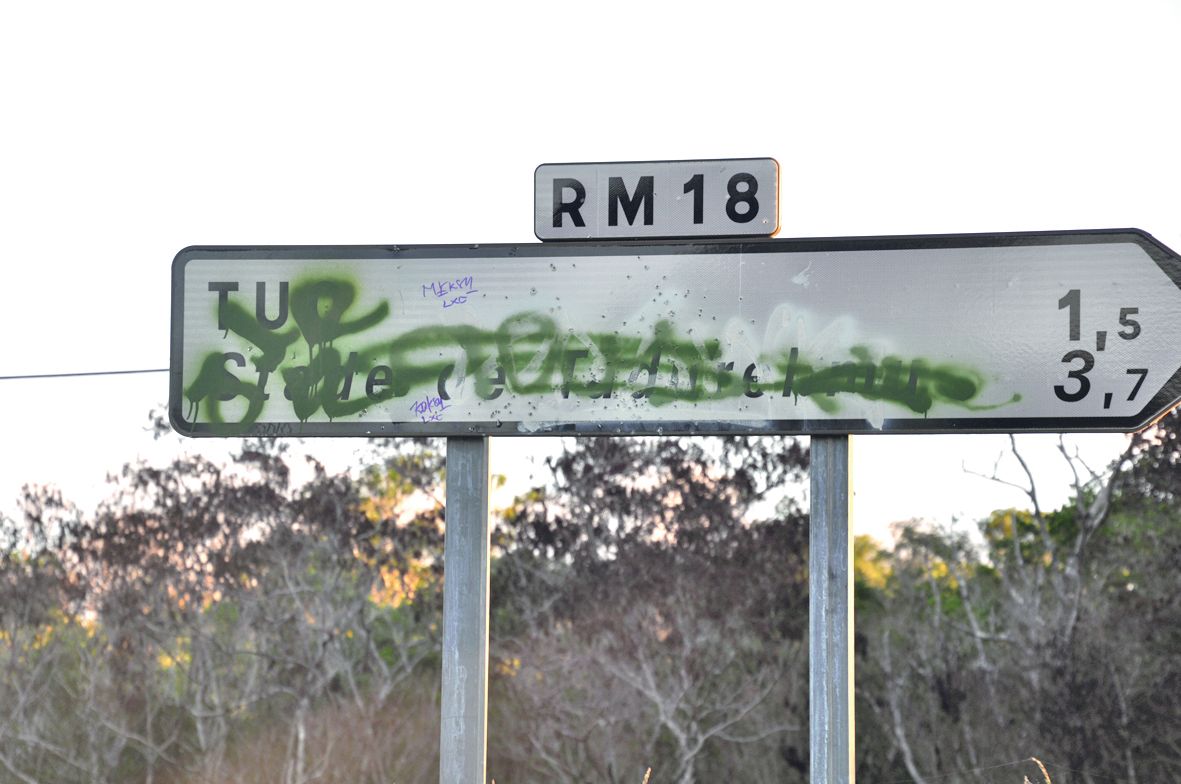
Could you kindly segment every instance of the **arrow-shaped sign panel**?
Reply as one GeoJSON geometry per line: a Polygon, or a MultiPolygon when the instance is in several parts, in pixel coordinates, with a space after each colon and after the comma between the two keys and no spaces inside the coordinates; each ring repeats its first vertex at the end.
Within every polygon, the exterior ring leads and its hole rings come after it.
{"type": "Polygon", "coordinates": [[[174,428],[188,436],[381,435],[966,432],[1139,430],[1181,399],[1181,259],[1146,233],[1131,230],[716,242],[466,246],[190,247],[174,261],[170,411],[174,428]]]}

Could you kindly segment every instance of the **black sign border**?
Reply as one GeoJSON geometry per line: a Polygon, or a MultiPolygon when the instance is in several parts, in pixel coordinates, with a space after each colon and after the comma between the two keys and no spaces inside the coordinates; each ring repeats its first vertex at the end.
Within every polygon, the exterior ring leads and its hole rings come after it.
{"type": "Polygon", "coordinates": [[[757,238],[737,240],[622,241],[612,240],[510,244],[220,246],[190,246],[178,252],[173,263],[168,417],[174,430],[189,437],[250,437],[276,435],[301,437],[544,436],[602,436],[735,434],[800,435],[932,434],[1036,432],[1133,432],[1149,426],[1181,402],[1181,347],[1176,371],[1137,415],[1126,417],[885,419],[879,428],[862,419],[802,419],[711,422],[661,421],[575,422],[518,429],[515,421],[444,423],[317,422],[257,423],[235,433],[233,424],[188,423],[181,414],[184,403],[181,358],[183,345],[184,269],[193,259],[428,259],[432,258],[487,259],[620,255],[827,252],[1005,247],[1132,242],[1144,250],[1181,291],[1181,257],[1143,230],[1112,229],[925,235],[898,235],[828,238],[757,238]]]}

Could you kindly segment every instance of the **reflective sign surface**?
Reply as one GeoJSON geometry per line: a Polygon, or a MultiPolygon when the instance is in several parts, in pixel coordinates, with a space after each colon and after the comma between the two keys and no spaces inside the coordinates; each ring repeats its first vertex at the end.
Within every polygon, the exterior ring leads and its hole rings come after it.
{"type": "Polygon", "coordinates": [[[826,433],[1051,430],[1132,430],[1147,424],[1181,397],[1181,267],[1176,256],[1139,231],[794,240],[706,243],[294,248],[188,248],[175,260],[170,410],[175,428],[189,435],[302,435],[749,432],[826,433]]]}

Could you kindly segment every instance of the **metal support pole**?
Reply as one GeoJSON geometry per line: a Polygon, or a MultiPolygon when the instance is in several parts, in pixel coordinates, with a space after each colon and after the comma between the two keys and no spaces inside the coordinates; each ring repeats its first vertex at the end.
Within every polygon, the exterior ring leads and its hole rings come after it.
{"type": "Polygon", "coordinates": [[[486,776],[488,637],[489,601],[489,464],[488,439],[484,437],[448,437],[447,442],[446,469],[446,498],[440,755],[440,784],[484,784],[486,776]]]}
{"type": "Polygon", "coordinates": [[[809,564],[810,614],[809,652],[811,784],[851,784],[854,780],[853,653],[852,648],[853,614],[851,573],[852,551],[849,525],[851,506],[849,466],[849,436],[815,436],[811,438],[810,489],[810,547],[809,564]]]}

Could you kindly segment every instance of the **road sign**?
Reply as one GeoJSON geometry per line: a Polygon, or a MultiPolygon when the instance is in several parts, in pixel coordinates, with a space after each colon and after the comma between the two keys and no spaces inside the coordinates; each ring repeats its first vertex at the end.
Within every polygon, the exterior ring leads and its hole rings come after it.
{"type": "Polygon", "coordinates": [[[772,236],[778,228],[778,164],[773,158],[748,158],[675,161],[543,164],[535,170],[535,235],[542,240],[562,240],[761,236],[772,236]]]}
{"type": "Polygon", "coordinates": [[[1130,431],[1146,425],[1181,399],[1181,259],[1142,231],[1132,229],[1077,232],[705,242],[498,245],[494,246],[187,248],[174,260],[170,410],[174,428],[188,435],[371,435],[775,433],[1130,431]]]}

